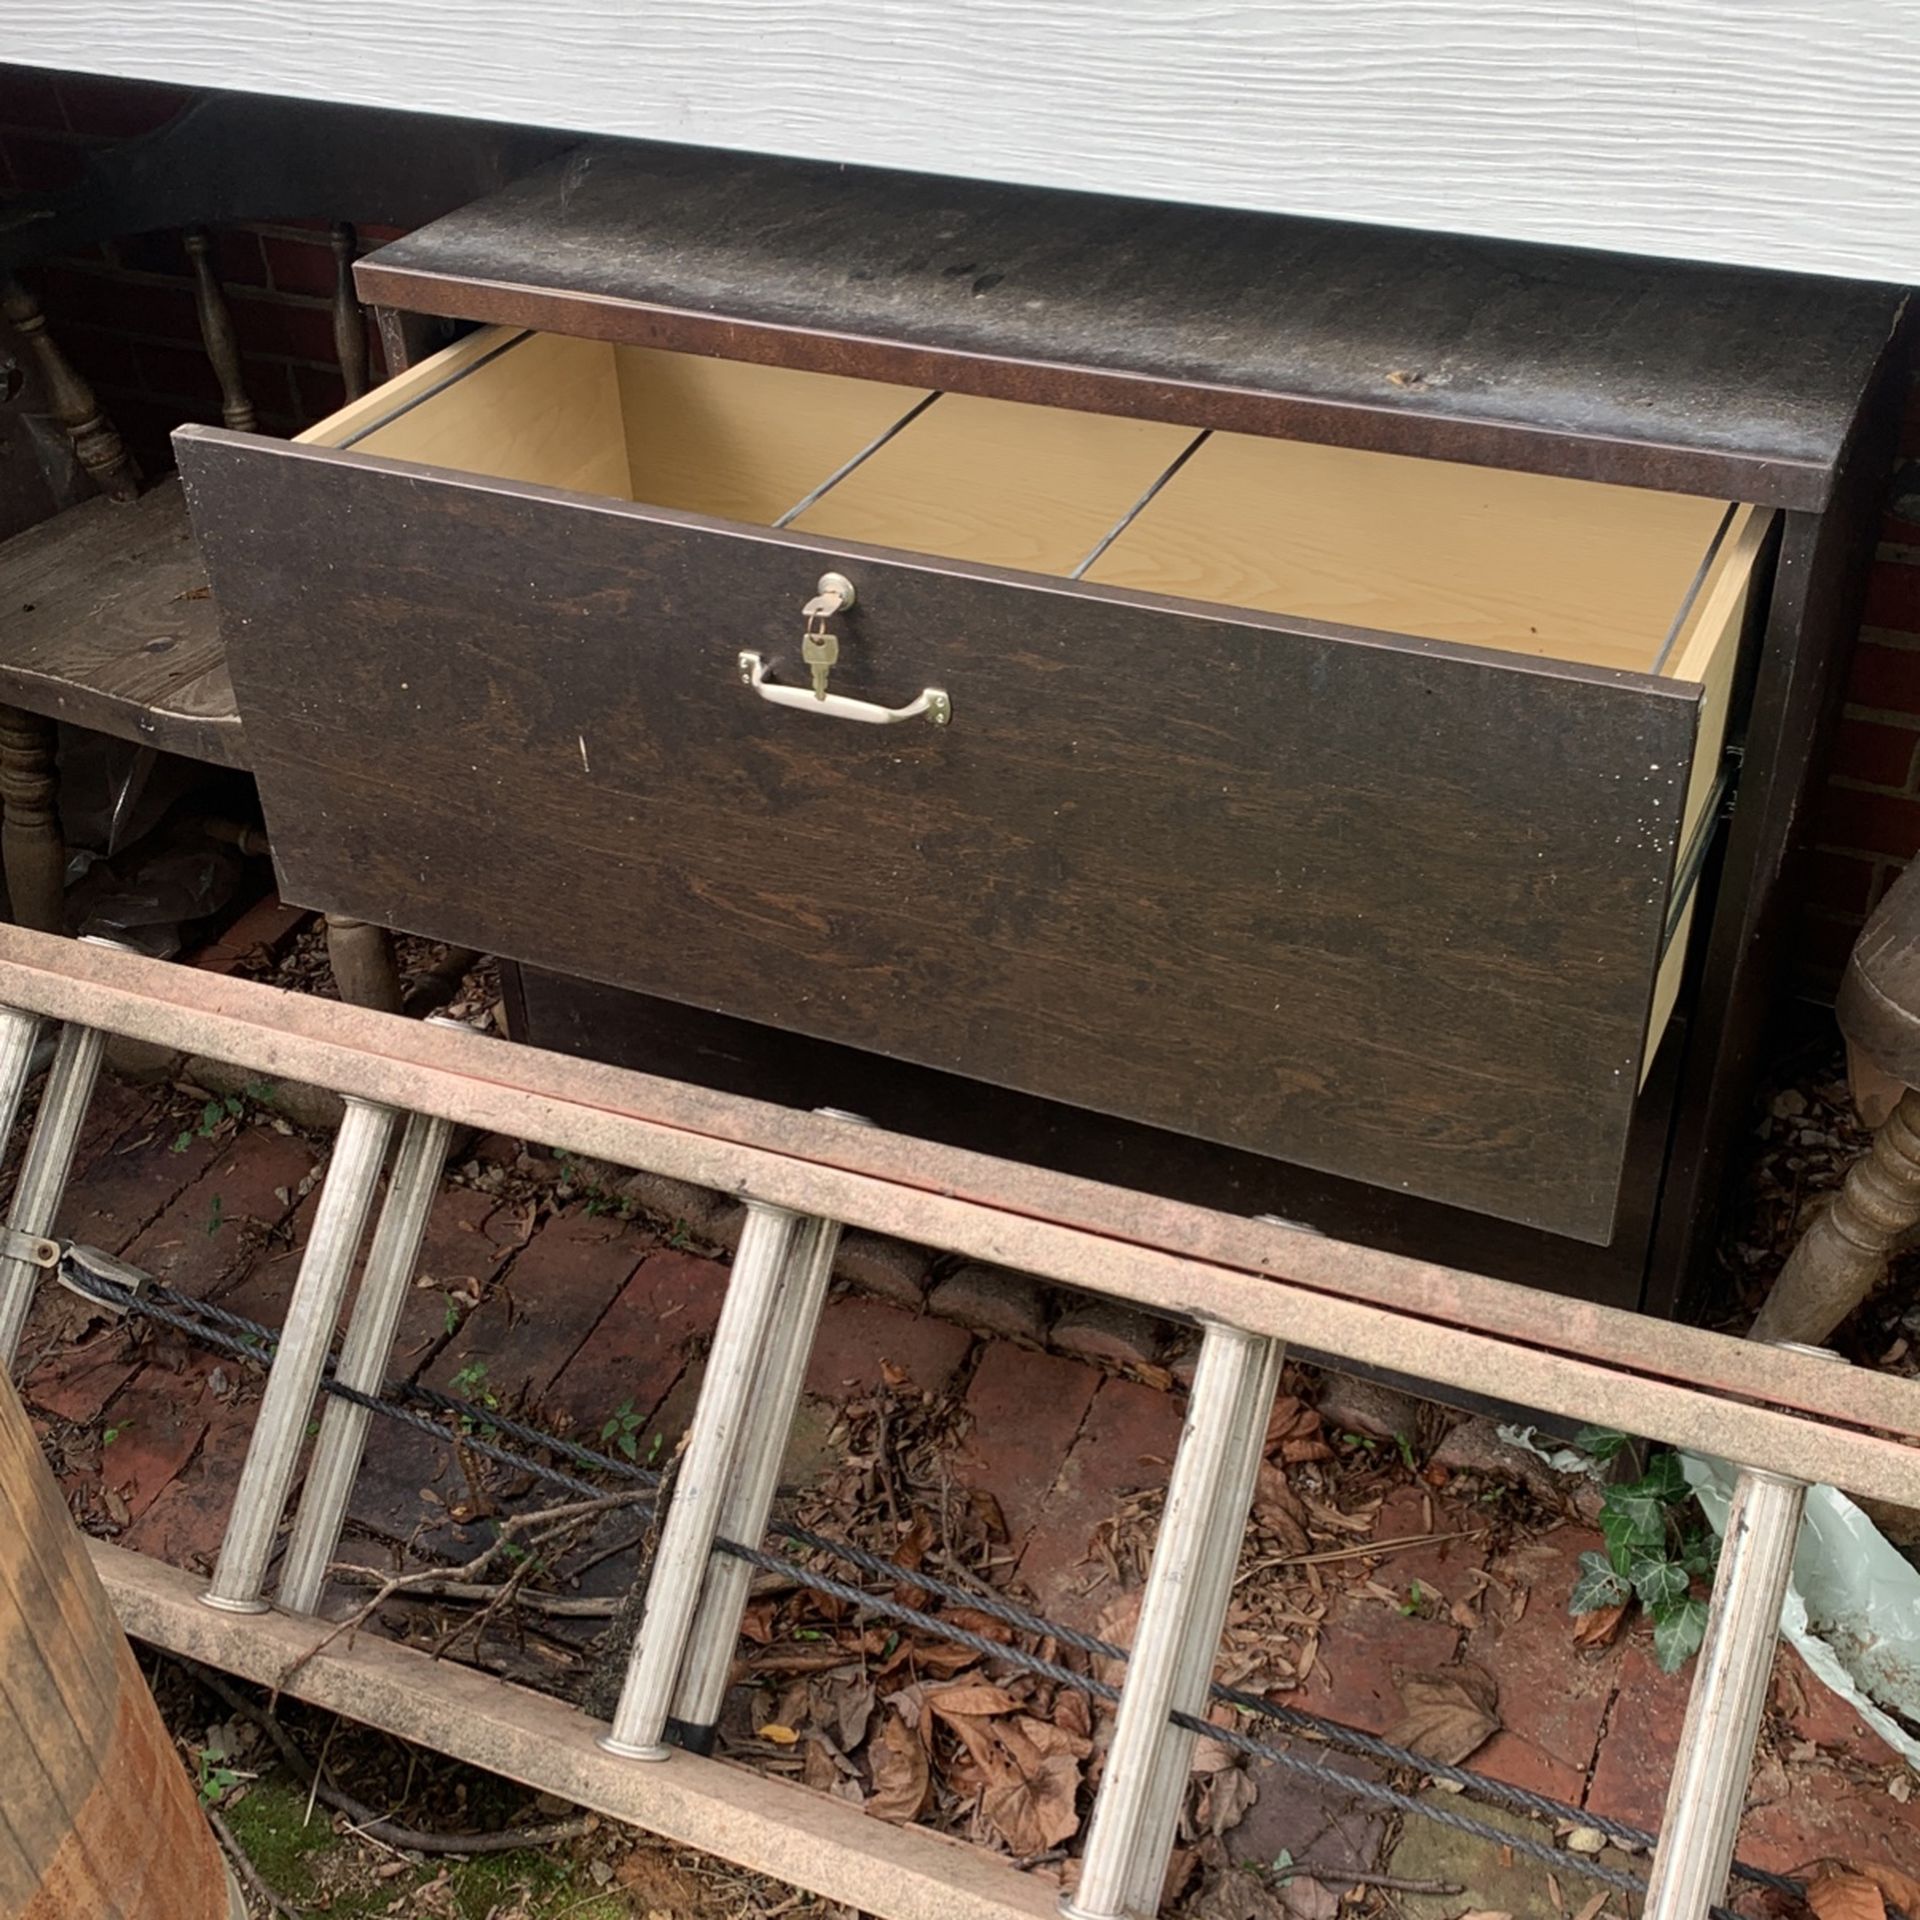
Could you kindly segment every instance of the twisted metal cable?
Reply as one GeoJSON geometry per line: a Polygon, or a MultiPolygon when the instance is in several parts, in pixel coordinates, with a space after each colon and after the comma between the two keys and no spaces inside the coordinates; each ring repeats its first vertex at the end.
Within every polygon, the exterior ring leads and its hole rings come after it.
{"type": "MultiPolygon", "coordinates": [[[[398,1402],[403,1398],[458,1417],[470,1429],[490,1429],[633,1484],[658,1485],[661,1475],[582,1444],[553,1435],[469,1400],[409,1382],[388,1382],[385,1398],[361,1392],[338,1381],[329,1359],[321,1384],[324,1392],[449,1444],[455,1444],[580,1497],[595,1497],[601,1488],[482,1437],[479,1430],[459,1432],[398,1402]]],[[[1210,1696],[1278,1726],[1554,1820],[1590,1829],[1629,1849],[1652,1851],[1657,1836],[1587,1809],[1426,1756],[1336,1721],[1213,1681],[1210,1696]]],[[[1580,1873],[1623,1891],[1643,1893],[1646,1885],[1636,1877],[1316,1762],[1243,1733],[1176,1712],[1173,1723],[1240,1753],[1374,1802],[1580,1873]]],[[[717,1538],[714,1549],[815,1592],[1111,1704],[1119,1690],[1092,1677],[758,1548],[717,1538]]],[[[137,1291],[94,1271],[67,1251],[60,1262],[64,1279],[102,1304],[138,1314],[243,1360],[270,1365],[279,1335],[259,1322],[154,1282],[137,1291]]],[[[1020,1632],[1045,1638],[1095,1659],[1127,1662],[1128,1650],[996,1596],[972,1590],[797,1524],[777,1523],[770,1530],[793,1544],[831,1555],[871,1577],[938,1596],[1020,1632]]],[[[1804,1882],[1735,1860],[1731,1872],[1750,1883],[1799,1897],[1804,1882]]],[[[1716,1920],[1738,1920],[1724,1908],[1715,1907],[1716,1920]]]]}
{"type": "MultiPolygon", "coordinates": [[[[1558,1868],[1569,1869],[1626,1892],[1644,1895],[1647,1884],[1636,1875],[1488,1824],[1391,1788],[1326,1766],[1233,1729],[1221,1728],[1176,1710],[1171,1723],[1242,1753],[1405,1814],[1409,1813],[1558,1868]]],[[[1109,1704],[1118,1703],[1121,1691],[1110,1684],[917,1609],[806,1568],[783,1557],[718,1539],[714,1549],[866,1612],[965,1647],[988,1660],[1014,1667],[1109,1704]]],[[[1723,1908],[1714,1908],[1715,1920],[1739,1920],[1723,1908]]],[[[911,1583],[916,1577],[903,1568],[894,1571],[911,1583]]]]}

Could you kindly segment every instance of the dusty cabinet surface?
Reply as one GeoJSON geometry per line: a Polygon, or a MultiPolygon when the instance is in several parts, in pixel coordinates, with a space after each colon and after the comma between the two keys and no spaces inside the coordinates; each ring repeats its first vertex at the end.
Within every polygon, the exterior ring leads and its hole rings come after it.
{"type": "Polygon", "coordinates": [[[487,325],[289,444],[197,427],[176,437],[288,898],[1597,1244],[1612,1234],[1642,1085],[1676,1008],[1764,620],[1780,512],[1823,503],[1888,316],[1879,289],[1848,290],[1860,313],[1790,379],[1782,346],[1822,304],[1806,289],[1662,268],[1637,292],[1624,264],[1449,257],[1439,243],[1195,214],[1208,271],[1183,266],[1177,227],[1108,337],[1077,290],[1111,281],[1114,261],[1049,221],[1089,203],[1104,247],[1125,229],[1104,204],[946,183],[977,287],[966,295],[921,218],[928,192],[767,163],[758,219],[740,162],[646,154],[557,167],[362,264],[364,292],[487,325]],[[1618,337],[1553,332],[1569,311],[1618,337]]]}

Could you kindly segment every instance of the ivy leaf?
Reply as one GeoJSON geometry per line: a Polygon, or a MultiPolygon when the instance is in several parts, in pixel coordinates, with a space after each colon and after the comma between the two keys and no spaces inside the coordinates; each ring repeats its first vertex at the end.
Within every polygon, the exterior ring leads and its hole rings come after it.
{"type": "Polygon", "coordinates": [[[1568,1602],[1568,1612],[1577,1616],[1622,1604],[1628,1599],[1630,1590],[1627,1583],[1614,1569],[1605,1555],[1588,1550],[1579,1556],[1579,1573],[1568,1602]]]}
{"type": "Polygon", "coordinates": [[[1701,1529],[1682,1541],[1680,1563],[1691,1577],[1711,1578],[1716,1571],[1719,1554],[1719,1541],[1709,1530],[1701,1529]]]}
{"type": "Polygon", "coordinates": [[[1645,1495],[1670,1505],[1684,1501],[1690,1496],[1690,1488],[1676,1452],[1670,1450],[1657,1455],[1650,1463],[1642,1478],[1619,1490],[1628,1495],[1645,1495]]]}
{"type": "Polygon", "coordinates": [[[1628,1443],[1629,1436],[1617,1430],[1594,1426],[1585,1426],[1574,1436],[1573,1446],[1599,1463],[1605,1463],[1615,1458],[1628,1443]]]}
{"type": "Polygon", "coordinates": [[[1634,1591],[1650,1612],[1655,1612],[1669,1603],[1684,1599],[1689,1592],[1690,1578],[1684,1567],[1658,1554],[1638,1557],[1630,1568],[1629,1575],[1634,1591]]]}
{"type": "Polygon", "coordinates": [[[1687,1597],[1653,1610],[1653,1633],[1655,1656],[1663,1672],[1677,1672],[1699,1648],[1704,1638],[1708,1614],[1707,1602],[1687,1597]]]}
{"type": "Polygon", "coordinates": [[[1659,1498],[1632,1487],[1608,1489],[1600,1517],[1600,1526],[1614,1569],[1626,1576],[1639,1550],[1663,1548],[1666,1536],[1666,1506],[1659,1498]]]}

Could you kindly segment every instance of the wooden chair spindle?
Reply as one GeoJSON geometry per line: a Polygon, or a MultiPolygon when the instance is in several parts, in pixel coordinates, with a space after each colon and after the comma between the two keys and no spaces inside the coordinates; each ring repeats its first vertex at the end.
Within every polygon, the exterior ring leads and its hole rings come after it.
{"type": "Polygon", "coordinates": [[[117,500],[132,501],[140,491],[140,473],[119,435],[103,411],[91,387],[74,368],[47,330],[45,315],[38,301],[18,278],[8,277],[0,286],[0,311],[32,354],[42,378],[52,412],[70,438],[81,466],[102,492],[117,500]]]}
{"type": "Polygon", "coordinates": [[[182,239],[193,270],[198,315],[203,342],[222,391],[222,421],[230,429],[250,432],[259,430],[256,410],[245,392],[239,345],[230,310],[212,264],[212,235],[204,226],[187,230],[182,239]]]}
{"type": "Polygon", "coordinates": [[[337,267],[332,316],[336,355],[348,403],[363,397],[369,387],[368,346],[365,319],[354,292],[352,270],[356,249],[356,234],[351,224],[340,222],[331,227],[331,243],[337,267]]]}

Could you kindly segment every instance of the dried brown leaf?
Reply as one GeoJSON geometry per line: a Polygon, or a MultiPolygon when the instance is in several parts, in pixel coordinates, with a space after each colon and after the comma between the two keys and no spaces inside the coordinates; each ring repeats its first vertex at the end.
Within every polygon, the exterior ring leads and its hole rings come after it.
{"type": "Polygon", "coordinates": [[[1289,1484],[1283,1470],[1263,1461],[1259,1468],[1253,1503],[1253,1518],[1260,1527],[1275,1536],[1285,1553],[1300,1553],[1308,1551],[1307,1508],[1289,1484]]]}
{"type": "Polygon", "coordinates": [[[1317,1437],[1322,1430],[1321,1418],[1317,1410],[1307,1406],[1294,1395],[1282,1395],[1277,1398],[1269,1417],[1263,1451],[1270,1454],[1286,1440],[1317,1437]]]}
{"type": "Polygon", "coordinates": [[[1006,1541],[1010,1536],[1004,1513],[996,1497],[990,1492],[983,1489],[973,1489],[966,1494],[967,1506],[974,1517],[995,1540],[1006,1541]]]}
{"type": "MultiPolygon", "coordinates": [[[[1117,1596],[1102,1609],[1093,1630],[1096,1636],[1124,1649],[1130,1649],[1137,1630],[1144,1593],[1144,1589],[1135,1589],[1117,1596]]],[[[1123,1685],[1126,1673],[1126,1663],[1099,1656],[1093,1663],[1095,1677],[1110,1685],[1123,1685]]]]}
{"type": "Polygon", "coordinates": [[[1310,1875],[1293,1875],[1279,1889],[1280,1904],[1288,1920],[1336,1920],[1340,1905],[1338,1893],[1310,1875]]]}
{"type": "Polygon", "coordinates": [[[1835,1878],[1862,1878],[1872,1883],[1884,1900],[1920,1920],[1920,1881],[1902,1870],[1877,1864],[1828,1857],[1814,1860],[1797,1868],[1793,1876],[1808,1883],[1811,1903],[1811,1889],[1823,1881],[1835,1878]]]}
{"type": "Polygon", "coordinates": [[[1304,1500],[1311,1522],[1316,1526],[1332,1532],[1354,1536],[1356,1540],[1373,1534],[1381,1501],[1375,1499],[1362,1510],[1348,1513],[1308,1495],[1304,1500]]]}
{"type": "Polygon", "coordinates": [[[1046,1852],[1078,1831],[1077,1797],[1080,1780],[1080,1762],[1068,1751],[1044,1753],[1012,1726],[998,1725],[994,1730],[1002,1751],[998,1762],[987,1769],[990,1783],[981,1798],[981,1812],[1016,1858],[1046,1852]]]}
{"type": "Polygon", "coordinates": [[[817,1737],[807,1741],[801,1776],[803,1785],[821,1792],[831,1792],[839,1783],[842,1776],[838,1767],[822,1742],[817,1737]]]}
{"type": "Polygon", "coordinates": [[[916,1734],[898,1716],[888,1715],[868,1749],[872,1788],[866,1802],[868,1812],[897,1824],[905,1824],[916,1819],[926,1804],[930,1788],[930,1772],[927,1757],[916,1734]]]}
{"type": "Polygon", "coordinates": [[[986,1614],[967,1607],[954,1607],[943,1611],[942,1618],[949,1623],[999,1643],[1009,1643],[1013,1636],[1013,1630],[1002,1622],[986,1614]]]}
{"type": "Polygon", "coordinates": [[[1176,1846],[1170,1854],[1166,1873],[1162,1885],[1159,1907],[1163,1911],[1174,1903],[1184,1891],[1198,1866],[1199,1858],[1197,1849],[1176,1846]]]}
{"type": "Polygon", "coordinates": [[[974,1664],[978,1657],[972,1650],[943,1641],[915,1639],[901,1634],[891,1654],[883,1654],[886,1635],[868,1635],[868,1650],[876,1659],[875,1671],[884,1676],[910,1664],[916,1672],[939,1678],[950,1678],[974,1664]]]}
{"type": "Polygon", "coordinates": [[[988,1784],[997,1777],[1005,1762],[1005,1751],[994,1735],[992,1722],[986,1719],[957,1714],[942,1716],[945,1723],[959,1740],[981,1778],[981,1784],[988,1784]]]}
{"type": "Polygon", "coordinates": [[[1898,1906],[1915,1920],[1920,1920],[1920,1880],[1898,1869],[1872,1863],[1861,1863],[1854,1870],[1873,1881],[1888,1902],[1898,1906]]]}
{"type": "Polygon", "coordinates": [[[925,1704],[947,1719],[957,1716],[986,1717],[1018,1711],[1020,1703],[1003,1688],[983,1681],[971,1680],[928,1691],[925,1704]]]}
{"type": "Polygon", "coordinates": [[[1062,1690],[1056,1701],[1053,1712],[1054,1724],[1077,1740],[1086,1742],[1090,1748],[1092,1725],[1090,1702],[1085,1694],[1075,1691],[1062,1690]]]}
{"type": "Polygon", "coordinates": [[[1385,1737],[1444,1765],[1463,1762],[1500,1728],[1495,1681],[1481,1669],[1465,1664],[1444,1671],[1408,1673],[1398,1678],[1405,1714],[1385,1737]]]}
{"type": "Polygon", "coordinates": [[[1577,1617],[1572,1637],[1573,1645],[1580,1649],[1602,1648],[1612,1645],[1618,1637],[1630,1607],[1631,1601],[1612,1606],[1594,1609],[1577,1617]]]}
{"type": "Polygon", "coordinates": [[[875,1702],[875,1691],[870,1682],[862,1678],[855,1678],[842,1683],[831,1691],[830,1700],[834,1720],[841,1746],[848,1751],[857,1747],[867,1735],[875,1702]]]}
{"type": "Polygon", "coordinates": [[[1886,1898],[1880,1886],[1863,1873],[1836,1866],[1830,1866],[1807,1885],[1806,1899],[1817,1920],[1886,1920],[1886,1898]]]}
{"type": "Polygon", "coordinates": [[[1016,1728],[1034,1750],[1044,1755],[1065,1753],[1077,1758],[1084,1758],[1091,1752],[1091,1740],[1053,1722],[1022,1713],[1015,1723],[1016,1728]]]}
{"type": "Polygon", "coordinates": [[[1202,1831],[1218,1837],[1238,1826],[1257,1799],[1257,1785],[1243,1768],[1233,1768],[1205,1776],[1196,1814],[1197,1823],[1202,1831]]]}

